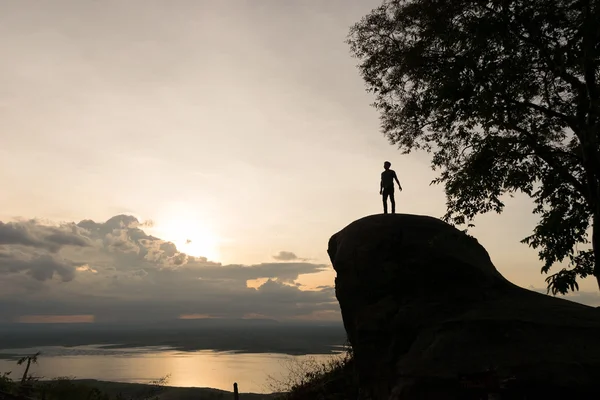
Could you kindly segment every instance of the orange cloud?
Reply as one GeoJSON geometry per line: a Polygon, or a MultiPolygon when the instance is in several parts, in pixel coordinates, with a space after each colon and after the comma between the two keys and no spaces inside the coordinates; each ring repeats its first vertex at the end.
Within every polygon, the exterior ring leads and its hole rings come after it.
{"type": "Polygon", "coordinates": [[[90,272],[95,274],[99,272],[95,269],[86,264],[86,265],[76,267],[76,271],[81,272],[90,272]]]}
{"type": "Polygon", "coordinates": [[[17,323],[84,323],[95,323],[95,315],[25,315],[17,318],[17,323]]]}
{"type": "Polygon", "coordinates": [[[179,316],[179,319],[187,320],[188,319],[202,319],[215,318],[208,314],[184,314],[179,316]]]}

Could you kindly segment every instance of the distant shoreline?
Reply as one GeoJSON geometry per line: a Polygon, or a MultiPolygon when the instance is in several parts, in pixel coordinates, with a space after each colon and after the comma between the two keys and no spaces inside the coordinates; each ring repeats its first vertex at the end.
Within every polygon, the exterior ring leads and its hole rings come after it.
{"type": "MultiPolygon", "coordinates": [[[[182,387],[165,385],[159,386],[148,383],[138,383],[120,382],[91,379],[73,379],[72,383],[82,384],[87,386],[94,387],[103,392],[113,396],[119,393],[135,395],[156,389],[170,398],[181,400],[186,400],[201,399],[205,397],[215,398],[220,394],[223,398],[228,399],[233,398],[233,389],[230,391],[205,387],[182,387]]],[[[247,393],[243,391],[243,387],[240,387],[240,400],[257,400],[264,399],[266,400],[273,399],[282,393],[247,393]]],[[[39,382],[50,382],[53,380],[43,380],[39,382]]]]}
{"type": "MultiPolygon", "coordinates": [[[[330,345],[328,351],[322,351],[325,349],[309,349],[293,351],[265,351],[257,349],[229,349],[207,348],[196,348],[174,347],[145,345],[121,344],[99,344],[74,345],[56,345],[34,346],[23,347],[17,346],[3,346],[0,350],[8,350],[21,349],[29,351],[16,353],[8,353],[0,352],[0,359],[5,360],[17,359],[23,356],[40,351],[42,357],[54,357],[75,356],[79,355],[86,356],[94,355],[101,356],[109,356],[112,354],[102,354],[102,351],[118,350],[137,349],[148,350],[141,353],[164,352],[170,352],[172,351],[184,353],[205,352],[228,354],[277,354],[293,356],[328,355],[335,355],[343,352],[344,345],[330,345]],[[95,346],[98,350],[98,354],[69,354],[49,355],[44,353],[44,348],[55,348],[74,349],[87,346],[95,346]]],[[[133,356],[140,353],[132,353],[125,353],[133,356]]]]}

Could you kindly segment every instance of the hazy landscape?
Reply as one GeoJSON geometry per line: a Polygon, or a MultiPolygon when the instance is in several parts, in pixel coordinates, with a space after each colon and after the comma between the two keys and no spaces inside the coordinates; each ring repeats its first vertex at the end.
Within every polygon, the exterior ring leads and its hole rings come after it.
{"type": "Polygon", "coordinates": [[[341,323],[333,322],[284,323],[273,320],[198,319],[162,321],[143,324],[7,324],[0,326],[0,373],[13,370],[17,375],[23,368],[15,364],[20,357],[41,352],[38,363],[31,368],[31,374],[46,379],[65,377],[129,383],[148,383],[168,375],[168,385],[180,387],[210,387],[231,392],[233,382],[237,382],[243,392],[268,393],[272,391],[268,379],[287,379],[288,370],[293,364],[311,360],[324,361],[341,351],[345,343],[345,332],[341,323]]]}
{"type": "Polygon", "coordinates": [[[0,400],[183,400],[231,399],[234,381],[245,399],[316,400],[399,397],[403,400],[496,396],[501,391],[510,399],[561,399],[575,391],[583,398],[600,399],[600,318],[600,154],[600,2],[575,0],[439,1],[429,0],[0,0],[0,314],[0,400]]]}

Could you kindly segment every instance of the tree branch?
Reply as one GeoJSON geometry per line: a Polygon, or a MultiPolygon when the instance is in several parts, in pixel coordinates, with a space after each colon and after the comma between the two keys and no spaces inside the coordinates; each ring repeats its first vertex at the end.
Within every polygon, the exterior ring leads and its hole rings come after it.
{"type": "Polygon", "coordinates": [[[589,107],[587,124],[591,126],[595,125],[597,116],[597,109],[600,96],[596,80],[596,74],[598,66],[595,55],[595,47],[600,36],[597,22],[594,18],[589,0],[585,2],[585,12],[584,23],[582,24],[583,36],[583,68],[586,87],[590,102],[589,107]]]}
{"type": "MultiPolygon", "coordinates": [[[[586,85],[575,76],[569,73],[562,62],[558,58],[560,57],[554,57],[551,50],[545,46],[538,40],[535,38],[539,35],[526,29],[527,26],[532,26],[526,21],[522,21],[517,14],[511,14],[513,20],[518,22],[529,35],[524,35],[519,30],[517,26],[516,28],[509,22],[509,18],[504,18],[507,27],[513,34],[521,40],[532,45],[539,50],[549,67],[560,77],[564,79],[567,83],[571,85],[574,90],[581,95],[586,93],[586,85]]],[[[503,16],[498,12],[488,6],[484,6],[482,7],[500,18],[503,16]]]]}
{"type": "Polygon", "coordinates": [[[561,178],[567,182],[585,198],[589,200],[589,195],[585,185],[569,172],[564,166],[560,164],[554,156],[553,158],[552,150],[540,143],[534,135],[525,129],[520,127],[515,124],[511,124],[510,128],[524,135],[528,139],[529,145],[535,150],[535,155],[539,157],[558,174],[561,178]]]}
{"type": "Polygon", "coordinates": [[[560,119],[564,122],[574,131],[578,130],[578,126],[575,118],[564,114],[559,112],[537,104],[527,101],[520,101],[505,97],[503,97],[503,100],[514,104],[531,108],[544,114],[550,117],[554,117],[560,119]]]}

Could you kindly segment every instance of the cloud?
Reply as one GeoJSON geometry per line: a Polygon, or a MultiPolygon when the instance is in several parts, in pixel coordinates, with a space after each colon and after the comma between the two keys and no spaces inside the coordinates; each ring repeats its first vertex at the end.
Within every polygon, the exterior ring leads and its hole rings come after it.
{"type": "Polygon", "coordinates": [[[274,260],[283,261],[310,261],[310,259],[306,258],[302,258],[298,257],[295,253],[287,251],[281,251],[277,254],[272,256],[274,260]]]}
{"type": "Polygon", "coordinates": [[[41,225],[35,220],[30,220],[23,222],[17,222],[5,223],[0,220],[0,245],[19,245],[45,249],[52,252],[56,252],[65,246],[74,246],[85,247],[90,245],[88,238],[84,237],[79,230],[74,224],[67,224],[57,227],[41,225]]]}
{"type": "Polygon", "coordinates": [[[282,261],[287,261],[296,260],[299,258],[294,254],[296,253],[285,251],[280,251],[279,253],[273,256],[274,259],[282,261]]]}
{"type": "MultiPolygon", "coordinates": [[[[329,265],[309,262],[288,251],[281,251],[273,257],[276,261],[250,265],[222,265],[202,257],[194,257],[179,251],[174,244],[148,234],[144,231],[150,224],[139,222],[134,216],[118,215],[104,222],[85,220],[78,223],[51,224],[38,220],[26,220],[0,223],[0,320],[16,320],[27,315],[93,315],[96,322],[123,319],[145,321],[189,315],[203,315],[219,317],[240,317],[256,315],[279,319],[339,318],[339,308],[333,286],[320,286],[315,290],[302,290],[297,281],[303,275],[318,273],[330,269],[329,265]]],[[[594,306],[600,306],[600,293],[576,292],[565,296],[567,299],[594,306]]],[[[544,293],[544,289],[530,288],[544,293]]]]}
{"type": "Polygon", "coordinates": [[[43,255],[31,257],[16,253],[0,253],[0,274],[7,273],[24,273],[39,281],[44,281],[52,279],[56,273],[63,282],[69,282],[75,277],[75,266],[67,261],[59,259],[50,255],[43,255]]]}
{"type": "Polygon", "coordinates": [[[302,275],[318,273],[327,269],[331,266],[306,262],[289,252],[279,252],[284,260],[251,265],[224,265],[180,252],[174,244],[148,234],[141,229],[149,226],[128,215],[118,215],[104,222],[88,220],[54,226],[35,220],[0,223],[0,301],[4,305],[0,309],[0,320],[15,320],[25,315],[94,315],[96,321],[123,319],[151,320],[198,314],[215,316],[240,317],[247,315],[262,315],[277,319],[309,318],[313,315],[339,315],[339,309],[332,287],[325,287],[310,291],[302,291],[296,281],[302,275]],[[258,280],[263,284],[253,287],[249,283],[258,280]]]}
{"type": "Polygon", "coordinates": [[[233,279],[246,281],[263,278],[276,278],[282,281],[291,282],[297,280],[300,275],[320,272],[328,268],[327,266],[322,264],[300,263],[264,263],[251,266],[234,265],[220,266],[201,266],[202,276],[214,279],[233,279]]]}

